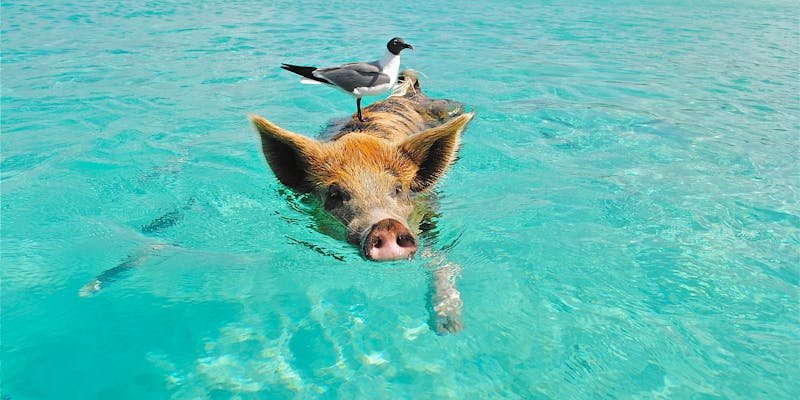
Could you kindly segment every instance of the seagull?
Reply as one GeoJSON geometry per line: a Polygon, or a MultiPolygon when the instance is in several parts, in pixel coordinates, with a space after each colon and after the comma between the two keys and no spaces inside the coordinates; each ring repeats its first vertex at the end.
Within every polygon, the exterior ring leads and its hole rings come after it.
{"type": "Polygon", "coordinates": [[[393,87],[397,79],[400,63],[400,52],[407,48],[413,50],[413,46],[404,42],[402,38],[396,36],[387,43],[387,49],[382,59],[371,62],[362,62],[350,63],[328,68],[318,68],[310,66],[301,66],[286,64],[282,64],[281,68],[301,76],[301,83],[310,84],[325,84],[339,89],[355,97],[357,106],[358,121],[365,122],[362,116],[361,101],[362,96],[373,96],[381,94],[393,87]]]}

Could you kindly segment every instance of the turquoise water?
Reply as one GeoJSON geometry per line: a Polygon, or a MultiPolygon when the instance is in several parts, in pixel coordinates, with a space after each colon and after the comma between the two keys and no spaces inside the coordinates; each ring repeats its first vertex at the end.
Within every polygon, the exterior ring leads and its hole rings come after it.
{"type": "Polygon", "coordinates": [[[728,2],[501,2],[494,5],[412,0],[392,5],[302,5],[297,2],[95,2],[2,3],[2,399],[247,399],[318,398],[593,399],[598,398],[787,399],[800,397],[800,169],[800,12],[796,3],[728,2]],[[460,267],[465,330],[456,336],[438,336],[428,328],[426,259],[377,265],[362,260],[352,247],[318,231],[313,209],[283,189],[266,167],[245,114],[258,113],[291,130],[315,136],[330,119],[353,113],[353,100],[332,90],[301,85],[278,66],[282,62],[332,63],[378,58],[387,39],[398,34],[416,47],[401,62],[425,74],[422,85],[430,95],[466,102],[478,112],[464,137],[460,159],[440,185],[437,230],[422,241],[460,267]],[[77,296],[87,281],[131,257],[140,261],[91,298],[77,296]]]}

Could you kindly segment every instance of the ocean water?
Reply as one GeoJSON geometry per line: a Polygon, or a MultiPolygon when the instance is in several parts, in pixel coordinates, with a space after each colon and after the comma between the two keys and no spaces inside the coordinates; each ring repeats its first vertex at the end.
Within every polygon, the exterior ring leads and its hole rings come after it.
{"type": "Polygon", "coordinates": [[[398,398],[519,399],[673,398],[678,399],[790,399],[800,397],[800,11],[796,2],[556,1],[445,2],[440,0],[314,4],[291,1],[125,2],[57,1],[36,3],[2,1],[2,296],[0,391],[3,399],[394,399],[398,398]],[[429,259],[379,264],[363,261],[352,247],[319,231],[314,209],[282,187],[267,168],[246,115],[254,112],[294,131],[316,136],[329,121],[354,112],[353,99],[326,88],[304,86],[278,66],[282,61],[323,65],[378,58],[391,36],[402,36],[416,48],[402,57],[403,67],[421,71],[423,89],[431,96],[460,100],[478,112],[465,134],[459,161],[439,184],[437,230],[422,243],[459,266],[465,330],[457,335],[436,335],[428,326],[429,259]],[[84,284],[120,263],[110,283],[91,297],[78,296],[84,284]]]}

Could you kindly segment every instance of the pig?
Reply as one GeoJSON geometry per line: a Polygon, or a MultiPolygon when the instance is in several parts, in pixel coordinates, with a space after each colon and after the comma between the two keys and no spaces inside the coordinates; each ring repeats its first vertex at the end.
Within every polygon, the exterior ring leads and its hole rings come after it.
{"type": "MultiPolygon", "coordinates": [[[[318,140],[289,131],[261,117],[252,114],[250,118],[259,136],[264,157],[280,183],[297,192],[310,194],[332,216],[346,228],[346,240],[358,248],[360,254],[367,260],[380,261],[410,259],[417,252],[421,221],[427,206],[422,200],[456,159],[462,133],[474,115],[455,102],[430,99],[421,92],[416,74],[405,70],[401,75],[402,81],[389,97],[363,109],[364,122],[352,116],[327,140],[318,140]]],[[[456,332],[462,328],[460,313],[461,305],[459,292],[455,288],[455,276],[459,268],[445,261],[433,274],[431,305],[434,326],[439,333],[456,332]]]]}

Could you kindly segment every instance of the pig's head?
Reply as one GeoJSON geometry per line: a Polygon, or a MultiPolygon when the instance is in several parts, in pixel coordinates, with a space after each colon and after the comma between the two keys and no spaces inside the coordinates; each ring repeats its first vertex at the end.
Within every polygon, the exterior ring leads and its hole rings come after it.
{"type": "Polygon", "coordinates": [[[369,260],[393,260],[410,258],[417,251],[417,237],[419,221],[412,221],[415,194],[431,189],[455,159],[461,133],[474,114],[469,113],[457,116],[437,127],[425,130],[395,143],[360,131],[346,134],[333,141],[323,142],[285,130],[260,117],[252,115],[251,119],[261,137],[262,150],[269,165],[281,183],[298,192],[311,194],[317,198],[324,209],[346,227],[348,241],[359,247],[361,254],[369,260]]]}

